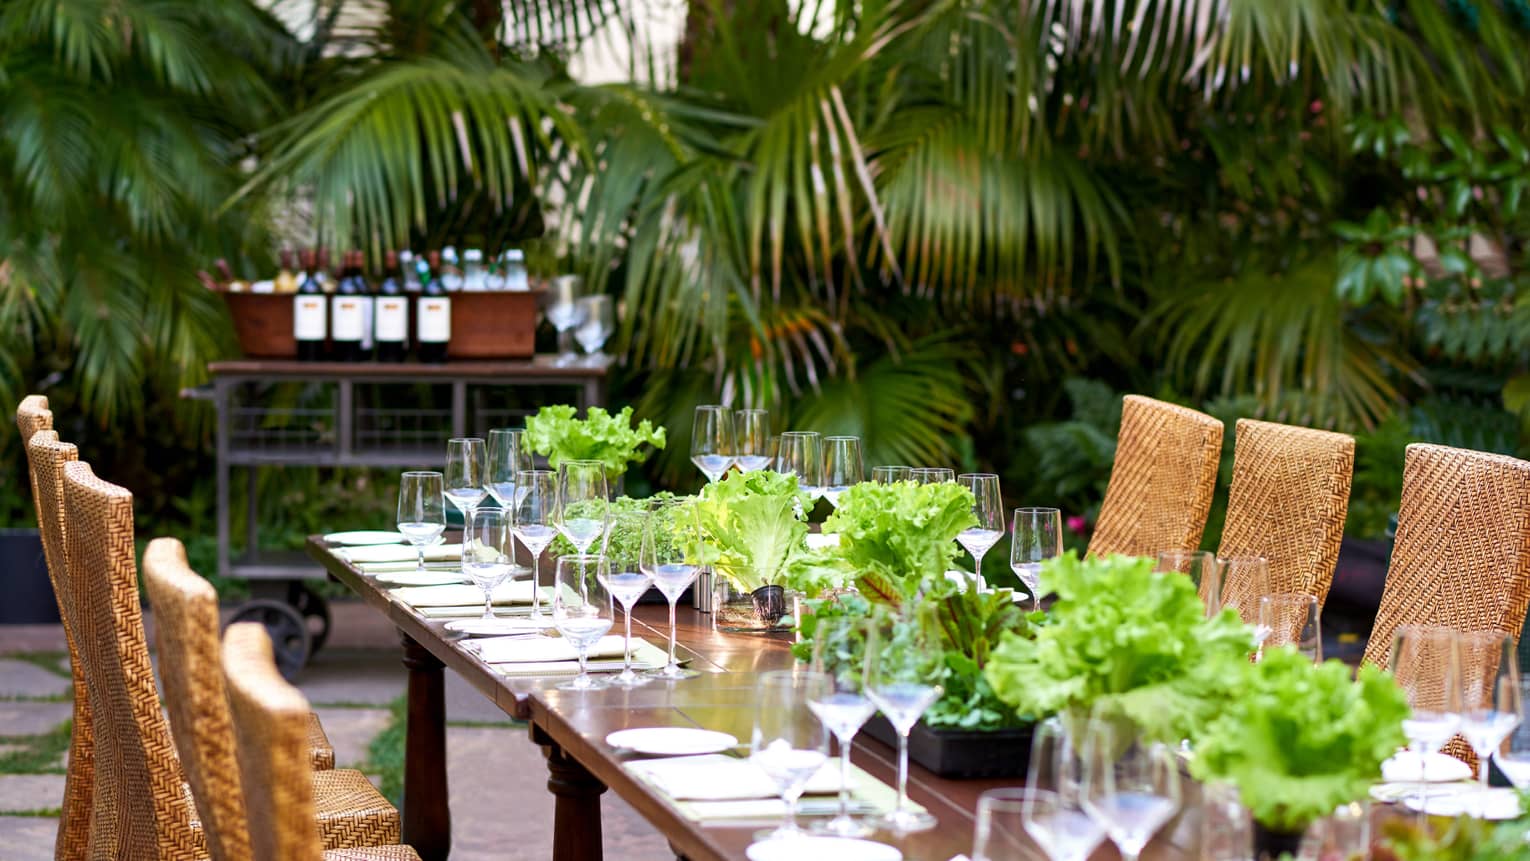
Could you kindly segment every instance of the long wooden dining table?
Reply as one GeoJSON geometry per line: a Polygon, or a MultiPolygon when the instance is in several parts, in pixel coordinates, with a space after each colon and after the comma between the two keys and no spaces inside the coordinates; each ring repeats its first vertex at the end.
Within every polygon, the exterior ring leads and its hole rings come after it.
{"type": "MultiPolygon", "coordinates": [[[[751,733],[757,673],[791,667],[790,640],[787,636],[727,634],[712,630],[709,616],[684,606],[678,613],[678,654],[702,675],[681,681],[655,681],[639,688],[565,692],[555,687],[567,678],[507,677],[464,647],[464,636],[447,631],[444,620],[427,618],[390,594],[390,589],[337,555],[321,536],[309,536],[306,551],[337,579],[399,628],[408,675],[405,767],[402,807],[403,842],[412,845],[425,861],[444,861],[449,854],[451,823],[448,809],[444,669],[451,668],[512,718],[528,721],[533,741],[543,748],[548,764],[547,788],[555,796],[554,861],[599,861],[602,857],[600,795],[608,790],[620,796],[666,837],[678,857],[694,861],[739,861],[759,830],[775,822],[699,822],[686,817],[673,803],[623,767],[630,755],[604,743],[609,732],[635,727],[680,726],[722,731],[746,741],[751,733]]],[[[947,861],[971,851],[977,798],[984,790],[1022,780],[946,780],[912,764],[909,781],[910,798],[937,817],[936,828],[907,836],[880,832],[870,838],[898,846],[908,861],[947,861]]],[[[1192,809],[1161,832],[1143,857],[1161,861],[1189,858],[1198,829],[1192,809]]],[[[851,762],[880,781],[896,785],[896,750],[862,735],[854,742],[851,762]]],[[[634,611],[632,631],[655,645],[668,645],[668,606],[641,604],[634,611]]],[[[1092,857],[1103,860],[1118,857],[1107,844],[1092,857]]]]}

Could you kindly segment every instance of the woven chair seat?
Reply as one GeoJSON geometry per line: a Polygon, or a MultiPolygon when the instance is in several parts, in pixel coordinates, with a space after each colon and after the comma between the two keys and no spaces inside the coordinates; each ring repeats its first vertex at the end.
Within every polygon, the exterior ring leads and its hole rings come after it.
{"type": "Polygon", "coordinates": [[[360,771],[348,769],[313,770],[314,804],[323,844],[326,849],[339,849],[351,847],[367,847],[398,841],[401,832],[400,813],[360,771]]]}
{"type": "Polygon", "coordinates": [[[335,752],[317,715],[311,712],[308,717],[307,742],[312,767],[317,770],[333,769],[336,765],[335,752]]]}
{"type": "Polygon", "coordinates": [[[327,861],[419,861],[419,856],[413,848],[405,845],[394,845],[354,849],[330,850],[325,852],[323,858],[327,861]]]}

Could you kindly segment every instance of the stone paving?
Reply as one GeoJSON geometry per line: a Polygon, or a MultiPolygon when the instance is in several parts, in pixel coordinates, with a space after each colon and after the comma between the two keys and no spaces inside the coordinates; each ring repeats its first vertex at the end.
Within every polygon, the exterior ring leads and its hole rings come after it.
{"type": "MultiPolygon", "coordinates": [[[[534,861],[551,857],[553,801],[545,786],[546,770],[541,750],[530,742],[526,727],[514,723],[467,683],[448,671],[446,694],[449,725],[447,750],[454,861],[534,861]]],[[[334,602],[334,629],[329,646],[315,657],[298,683],[320,716],[342,767],[364,767],[370,742],[391,720],[387,705],[404,691],[405,679],[395,632],[378,614],[355,602],[334,602]]],[[[66,648],[59,626],[0,626],[0,762],[27,746],[27,737],[48,732],[70,716],[68,660],[42,661],[58,668],[56,672],[30,661],[4,655],[62,653],[66,648]]],[[[7,861],[49,861],[58,823],[53,817],[16,814],[56,809],[63,792],[62,760],[45,774],[0,774],[0,846],[7,861]]],[[[619,798],[607,793],[602,800],[606,857],[628,861],[670,861],[673,857],[664,838],[619,798]]]]}

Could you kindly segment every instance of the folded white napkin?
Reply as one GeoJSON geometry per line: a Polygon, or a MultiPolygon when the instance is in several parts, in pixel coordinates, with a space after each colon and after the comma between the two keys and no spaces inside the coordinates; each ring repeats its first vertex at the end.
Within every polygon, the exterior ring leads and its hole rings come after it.
{"type": "Polygon", "coordinates": [[[1424,758],[1422,769],[1419,756],[1416,752],[1410,750],[1397,753],[1382,764],[1382,779],[1386,782],[1419,782],[1422,770],[1424,779],[1430,782],[1449,782],[1472,778],[1472,770],[1467,764],[1456,758],[1442,753],[1433,753],[1424,758]]]}
{"type": "MultiPolygon", "coordinates": [[[[571,643],[560,637],[512,637],[484,637],[476,641],[476,649],[480,658],[487,663],[530,663],[568,661],[578,661],[578,651],[571,643]]],[[[589,648],[587,654],[589,658],[620,658],[623,654],[624,642],[622,636],[605,636],[589,648]]]]}
{"type": "MultiPolygon", "coordinates": [[[[717,754],[646,760],[637,760],[627,763],[627,767],[645,776],[650,783],[676,800],[703,801],[724,801],[779,798],[780,790],[772,779],[756,765],[748,760],[717,754]]],[[[807,783],[804,794],[837,794],[841,787],[838,759],[830,759],[807,783]]],[[[856,788],[857,782],[853,774],[849,786],[852,791],[856,788]]]]}
{"type": "MultiPolygon", "coordinates": [[[[372,545],[341,548],[335,551],[336,555],[354,564],[402,562],[418,562],[419,551],[413,545],[372,545]]],[[[460,543],[427,546],[424,551],[426,562],[456,561],[460,559],[462,547],[460,543]]]]}
{"type": "MultiPolygon", "coordinates": [[[[391,590],[392,596],[414,607],[483,606],[483,592],[476,585],[458,584],[399,588],[391,590]]],[[[492,600],[495,605],[530,604],[532,600],[532,584],[530,580],[505,582],[492,591],[492,600]]],[[[546,607],[552,599],[552,589],[543,586],[541,599],[546,607]]]]}
{"type": "Polygon", "coordinates": [[[467,580],[459,571],[428,570],[422,574],[411,567],[406,570],[376,572],[374,575],[379,583],[400,586],[410,586],[415,587],[445,585],[463,583],[467,580]]]}

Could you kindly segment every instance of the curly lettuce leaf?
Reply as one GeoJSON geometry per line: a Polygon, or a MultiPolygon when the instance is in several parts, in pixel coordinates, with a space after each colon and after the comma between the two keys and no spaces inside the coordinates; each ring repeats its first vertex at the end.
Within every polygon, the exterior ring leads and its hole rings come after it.
{"type": "Polygon", "coordinates": [[[802,513],[810,509],[811,497],[800,491],[796,476],[760,470],[749,472],[730,472],[724,478],[705,487],[699,496],[695,508],[698,533],[697,557],[733,582],[740,591],[751,592],[765,585],[784,584],[793,562],[806,553],[807,521],[802,513]]]}
{"type": "Polygon", "coordinates": [[[623,474],[630,463],[643,461],[649,453],[641,448],[645,444],[661,449],[666,445],[666,433],[663,427],[655,428],[647,418],[632,426],[632,407],[626,407],[614,416],[601,407],[591,405],[582,420],[577,417],[577,409],[569,405],[548,405],[526,420],[523,441],[532,451],[547,457],[552,468],[557,469],[563,462],[571,460],[593,460],[603,464],[609,477],[623,474]]]}
{"type": "Polygon", "coordinates": [[[926,583],[940,580],[959,552],[955,539],[962,530],[976,525],[971,492],[959,485],[944,483],[917,485],[906,481],[887,484],[863,483],[850,487],[838,499],[835,511],[824,521],[824,531],[840,534],[839,554],[856,573],[862,590],[888,603],[900,603],[917,595],[926,583]]]}
{"type": "Polygon", "coordinates": [[[1352,681],[1349,667],[1335,660],[1317,666],[1290,647],[1267,650],[1257,665],[1246,665],[1238,693],[1196,739],[1196,755],[1190,765],[1196,778],[1229,780],[1239,787],[1241,798],[1257,821],[1274,830],[1295,831],[1330,813],[1336,806],[1364,798],[1371,784],[1380,779],[1382,763],[1406,742],[1401,723],[1409,712],[1406,698],[1389,673],[1366,665],[1352,681]]]}

